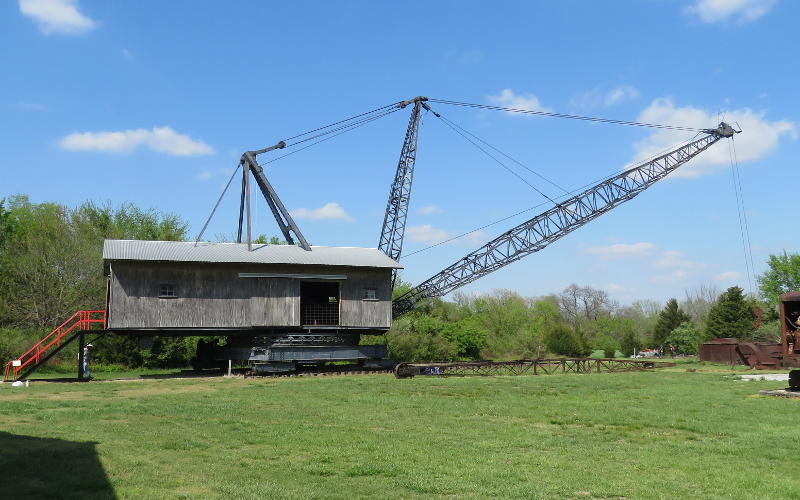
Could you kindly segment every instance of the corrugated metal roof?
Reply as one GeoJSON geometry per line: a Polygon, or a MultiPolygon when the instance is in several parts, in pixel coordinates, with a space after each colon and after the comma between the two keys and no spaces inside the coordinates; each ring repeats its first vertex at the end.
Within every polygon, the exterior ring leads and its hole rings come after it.
{"type": "Polygon", "coordinates": [[[287,264],[393,268],[403,268],[400,264],[375,248],[312,246],[311,252],[294,245],[253,245],[253,251],[248,251],[246,243],[213,243],[203,242],[196,244],[192,242],[124,240],[104,240],[103,257],[105,261],[126,260],[236,263],[287,264]]]}

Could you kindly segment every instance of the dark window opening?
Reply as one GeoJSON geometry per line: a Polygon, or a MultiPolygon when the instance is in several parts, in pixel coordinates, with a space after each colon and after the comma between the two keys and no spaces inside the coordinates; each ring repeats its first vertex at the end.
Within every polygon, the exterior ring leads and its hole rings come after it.
{"type": "Polygon", "coordinates": [[[175,298],[177,297],[175,288],[175,284],[159,284],[159,298],[175,298]]]}
{"type": "Polygon", "coordinates": [[[339,305],[340,295],[338,283],[324,282],[301,282],[300,304],[301,310],[301,325],[339,325],[339,305]]]}
{"type": "Polygon", "coordinates": [[[363,291],[363,300],[377,300],[377,292],[375,288],[365,288],[363,291]]]}

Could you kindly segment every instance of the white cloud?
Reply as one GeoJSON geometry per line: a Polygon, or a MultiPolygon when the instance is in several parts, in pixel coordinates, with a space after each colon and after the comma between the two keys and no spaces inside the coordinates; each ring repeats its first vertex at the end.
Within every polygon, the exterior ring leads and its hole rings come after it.
{"type": "Polygon", "coordinates": [[[292,216],[299,219],[322,220],[335,220],[352,221],[354,218],[347,214],[343,208],[337,202],[329,202],[319,208],[314,209],[300,208],[290,211],[292,216]]]}
{"type": "Polygon", "coordinates": [[[488,234],[481,230],[477,230],[472,232],[465,236],[466,240],[471,244],[483,244],[487,242],[488,238],[488,234]]]}
{"type": "Polygon", "coordinates": [[[603,108],[611,107],[633,99],[639,96],[639,92],[635,87],[628,85],[620,85],[606,91],[601,85],[578,96],[574,97],[570,100],[570,105],[574,107],[579,107],[584,109],[603,108]]]}
{"type": "Polygon", "coordinates": [[[76,35],[84,33],[96,27],[96,22],[82,14],[78,9],[77,0],[19,0],[19,7],[22,14],[36,21],[41,32],[47,35],[52,34],[59,34],[76,35]]]}
{"type": "Polygon", "coordinates": [[[436,228],[429,224],[418,226],[410,226],[406,228],[406,233],[411,241],[431,244],[440,243],[454,236],[452,233],[442,229],[436,228]]]}
{"type": "MultiPolygon", "coordinates": [[[[738,123],[743,132],[735,136],[736,152],[740,163],[760,160],[776,148],[780,139],[785,135],[797,139],[797,128],[795,123],[786,120],[776,121],[766,121],[764,111],[754,111],[748,108],[721,112],[725,122],[732,124],[738,123]]],[[[658,98],[639,114],[638,121],[651,123],[714,128],[720,120],[707,111],[689,106],[676,107],[670,98],[658,98]]],[[[671,175],[678,177],[695,177],[712,172],[730,163],[727,141],[720,141],[671,175]]],[[[638,162],[651,157],[689,139],[686,132],[670,130],[656,130],[648,137],[634,144],[635,153],[634,161],[638,162]]]]}
{"type": "Polygon", "coordinates": [[[685,12],[688,14],[696,16],[702,21],[708,23],[723,22],[731,20],[739,24],[743,24],[754,21],[768,13],[777,2],[777,0],[697,0],[694,4],[688,7],[685,12]]]}
{"type": "Polygon", "coordinates": [[[632,258],[641,257],[649,255],[654,251],[656,247],[653,243],[647,242],[638,242],[640,243],[626,244],[622,243],[605,246],[588,247],[584,253],[599,255],[604,259],[609,259],[632,258]]]}
{"type": "Polygon", "coordinates": [[[705,264],[688,259],[682,252],[675,250],[665,250],[655,262],[654,266],[659,269],[675,269],[675,268],[684,270],[704,268],[705,264]]]}
{"type": "Polygon", "coordinates": [[[438,244],[446,242],[449,244],[455,244],[459,242],[470,244],[470,245],[487,243],[488,235],[483,231],[477,230],[456,239],[457,234],[451,232],[440,228],[437,228],[429,224],[417,226],[410,226],[406,228],[406,233],[409,239],[414,242],[430,244],[438,244]]]}
{"type": "Polygon", "coordinates": [[[70,134],[61,139],[60,144],[61,148],[70,151],[97,151],[113,153],[129,153],[140,147],[145,147],[153,151],[165,153],[176,156],[210,155],[214,153],[213,148],[204,142],[195,140],[186,135],[177,133],[171,127],[155,127],[150,130],[140,129],[110,132],[78,132],[70,134]]]}
{"type": "Polygon", "coordinates": [[[433,204],[431,205],[423,206],[416,211],[417,214],[422,215],[440,214],[444,211],[437,205],[433,204]]]}
{"type": "Polygon", "coordinates": [[[726,271],[716,275],[714,279],[718,281],[732,281],[740,279],[742,275],[738,272],[734,271],[726,271]]]}
{"type": "Polygon", "coordinates": [[[195,176],[195,179],[201,181],[205,181],[209,180],[212,176],[212,172],[209,170],[204,170],[195,176]]]}
{"type": "Polygon", "coordinates": [[[499,94],[488,96],[488,100],[494,105],[524,110],[533,111],[552,112],[552,110],[542,106],[537,96],[530,94],[515,94],[512,89],[507,88],[502,90],[499,94]]]}
{"type": "Polygon", "coordinates": [[[667,274],[657,275],[652,278],[650,282],[662,284],[673,283],[684,281],[689,277],[689,273],[685,270],[679,269],[667,274]]]}

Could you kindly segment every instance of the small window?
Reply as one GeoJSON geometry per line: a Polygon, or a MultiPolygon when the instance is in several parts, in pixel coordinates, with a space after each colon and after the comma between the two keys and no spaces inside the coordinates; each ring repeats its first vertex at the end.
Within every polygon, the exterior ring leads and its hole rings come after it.
{"type": "Polygon", "coordinates": [[[363,291],[363,300],[377,300],[377,296],[376,289],[374,288],[365,288],[363,291]]]}
{"type": "Polygon", "coordinates": [[[175,284],[159,284],[159,298],[175,298],[177,297],[175,288],[175,284]]]}

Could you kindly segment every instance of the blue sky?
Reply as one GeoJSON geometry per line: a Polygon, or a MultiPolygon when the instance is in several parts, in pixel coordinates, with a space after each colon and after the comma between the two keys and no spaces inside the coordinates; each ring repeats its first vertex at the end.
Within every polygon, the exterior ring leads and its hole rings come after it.
{"type": "MultiPolygon", "coordinates": [[[[721,118],[741,124],[736,144],[756,273],[761,273],[768,254],[795,250],[795,228],[786,215],[795,212],[799,114],[796,42],[800,3],[786,0],[695,0],[515,2],[238,2],[21,0],[0,2],[0,149],[0,197],[24,192],[34,200],[74,205],[86,200],[128,202],[182,215],[197,233],[243,151],[269,146],[286,137],[375,107],[418,96],[698,127],[714,127],[721,118]]],[[[539,252],[464,288],[467,293],[509,288],[531,296],[557,292],[572,283],[603,288],[623,304],[639,299],[664,300],[701,284],[749,288],[727,145],[723,142],[642,195],[539,252]]],[[[375,247],[409,112],[402,111],[268,166],[266,172],[311,244],[375,247]]],[[[544,202],[543,197],[491,161],[429,114],[422,123],[415,182],[404,250],[405,254],[544,202]]],[[[611,173],[644,156],[689,138],[688,134],[435,105],[435,110],[570,190],[611,173]]],[[[455,241],[402,259],[407,280],[418,283],[487,240],[532,216],[538,209],[455,241]]],[[[237,192],[230,190],[206,234],[231,237],[236,228],[237,192]]],[[[254,215],[257,233],[280,234],[264,202],[257,199],[254,215]]],[[[527,180],[553,197],[560,192],[522,169],[527,180]]]]}

